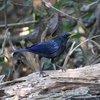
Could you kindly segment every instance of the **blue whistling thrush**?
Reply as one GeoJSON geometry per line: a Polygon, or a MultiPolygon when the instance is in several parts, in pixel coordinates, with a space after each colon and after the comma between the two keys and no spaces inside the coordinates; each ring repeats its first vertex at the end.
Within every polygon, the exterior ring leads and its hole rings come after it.
{"type": "MultiPolygon", "coordinates": [[[[51,40],[45,42],[41,42],[31,46],[31,47],[21,49],[17,50],[13,50],[14,53],[25,52],[31,52],[39,55],[39,60],[43,57],[49,58],[53,61],[54,58],[57,57],[63,53],[66,48],[66,44],[69,38],[70,38],[76,34],[70,34],[69,32],[65,32],[61,34],[55,38],[51,40]]],[[[44,76],[44,72],[42,70],[41,65],[39,62],[40,66],[40,75],[44,76]]]]}

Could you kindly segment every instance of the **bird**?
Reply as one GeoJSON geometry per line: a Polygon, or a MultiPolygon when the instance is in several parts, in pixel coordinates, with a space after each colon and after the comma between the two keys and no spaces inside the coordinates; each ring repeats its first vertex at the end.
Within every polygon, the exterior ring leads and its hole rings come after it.
{"type": "MultiPolygon", "coordinates": [[[[69,38],[73,37],[75,34],[76,33],[72,34],[69,32],[64,32],[62,33],[55,38],[52,39],[45,42],[41,42],[33,45],[29,47],[16,50],[13,50],[14,53],[28,52],[32,52],[32,53],[40,55],[39,56],[39,59],[40,61],[42,57],[49,58],[50,58],[53,63],[54,58],[58,57],[59,56],[63,53],[66,48],[66,44],[69,38]]],[[[39,62],[40,66],[40,77],[41,75],[44,76],[44,72],[42,70],[41,65],[39,62]]]]}

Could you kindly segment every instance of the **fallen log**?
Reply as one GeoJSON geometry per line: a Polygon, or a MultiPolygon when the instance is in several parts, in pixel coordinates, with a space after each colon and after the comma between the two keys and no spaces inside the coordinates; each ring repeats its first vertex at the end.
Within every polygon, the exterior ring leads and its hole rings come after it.
{"type": "Polygon", "coordinates": [[[45,71],[47,75],[46,77],[39,77],[39,73],[38,72],[30,74],[28,76],[17,79],[12,81],[4,82],[0,84],[0,97],[4,99],[9,99],[9,100],[13,98],[13,100],[20,100],[18,99],[25,100],[51,100],[49,99],[56,100],[65,100],[69,99],[80,100],[78,99],[82,100],[86,99],[87,100],[94,99],[92,100],[99,99],[100,99],[100,64],[94,64],[96,65],[86,66],[82,68],[73,69],[69,69],[65,72],[60,71],[62,70],[50,71],[45,71]]]}

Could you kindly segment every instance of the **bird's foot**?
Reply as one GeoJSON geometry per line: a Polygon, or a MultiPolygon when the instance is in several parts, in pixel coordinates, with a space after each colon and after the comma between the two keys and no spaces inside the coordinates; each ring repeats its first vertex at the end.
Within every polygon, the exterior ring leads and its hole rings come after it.
{"type": "Polygon", "coordinates": [[[61,72],[65,71],[66,73],[66,69],[65,68],[58,65],[55,65],[63,71],[61,72]]]}
{"type": "Polygon", "coordinates": [[[42,71],[40,71],[39,77],[46,77],[46,73],[42,71]]]}
{"type": "Polygon", "coordinates": [[[66,73],[66,69],[63,67],[61,67],[62,72],[65,71],[66,73]]]}

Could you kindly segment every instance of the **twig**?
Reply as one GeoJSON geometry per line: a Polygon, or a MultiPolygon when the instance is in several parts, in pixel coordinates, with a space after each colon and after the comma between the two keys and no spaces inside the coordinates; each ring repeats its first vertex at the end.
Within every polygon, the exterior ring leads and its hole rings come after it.
{"type": "Polygon", "coordinates": [[[82,11],[86,11],[90,10],[90,8],[97,4],[98,2],[99,4],[99,0],[96,1],[91,3],[87,5],[84,5],[83,8],[82,6],[80,10],[82,11]]]}
{"type": "MultiPolygon", "coordinates": [[[[2,45],[2,49],[0,53],[0,55],[4,54],[4,50],[7,38],[6,35],[7,31],[8,33],[7,24],[6,13],[7,13],[6,10],[6,6],[5,7],[4,16],[5,26],[6,30],[4,38],[4,41],[2,45]]],[[[5,5],[8,5],[7,4],[7,0],[5,0],[5,5]]]]}
{"type": "Polygon", "coordinates": [[[95,38],[100,37],[100,35],[97,35],[92,37],[88,39],[86,39],[86,40],[82,42],[73,49],[70,53],[71,54],[80,46],[84,43],[90,40],[90,39],[94,39],[95,38]]]}
{"type": "Polygon", "coordinates": [[[66,65],[71,54],[71,52],[76,42],[73,42],[73,43],[67,55],[62,68],[64,68],[66,65]]]}
{"type": "Polygon", "coordinates": [[[100,58],[100,54],[98,55],[93,59],[90,61],[90,64],[96,63],[94,62],[100,58]]]}
{"type": "MultiPolygon", "coordinates": [[[[3,49],[4,49],[6,42],[7,38],[10,40],[8,40],[10,45],[10,42],[11,44],[9,33],[8,35],[9,30],[8,32],[9,29],[7,23],[7,0],[5,0],[5,9],[4,16],[5,20],[4,18],[5,22],[5,27],[6,31],[4,40],[4,44],[3,49]]],[[[11,61],[14,71],[15,71],[14,65],[15,64],[11,61]]],[[[10,70],[9,69],[9,74],[7,75],[7,79],[8,78],[10,74],[10,70]]],[[[12,45],[11,46],[12,48],[12,45]]]]}
{"type": "Polygon", "coordinates": [[[5,29],[7,29],[7,0],[5,0],[5,6],[4,15],[5,25],[5,29]]]}
{"type": "MultiPolygon", "coordinates": [[[[78,18],[76,18],[67,14],[56,8],[51,5],[50,6],[51,8],[65,15],[70,18],[75,19],[77,21],[78,18]]],[[[44,0],[42,0],[42,2],[48,5],[48,4],[49,3],[44,0]]]]}
{"type": "Polygon", "coordinates": [[[89,40],[93,43],[100,49],[100,44],[99,44],[93,40],[89,40]]]}
{"type": "MultiPolygon", "coordinates": [[[[23,21],[22,23],[15,23],[6,25],[9,27],[16,26],[22,26],[23,25],[23,21]]],[[[27,21],[29,22],[24,22],[24,25],[36,23],[38,21],[27,21]]],[[[5,27],[5,25],[0,25],[0,29],[1,28],[5,27]]]]}
{"type": "Polygon", "coordinates": [[[41,42],[43,42],[47,33],[49,27],[48,24],[41,36],[41,42]]]}
{"type": "MultiPolygon", "coordinates": [[[[94,58],[94,59],[90,61],[90,65],[91,64],[97,60],[99,59],[100,55],[100,54],[95,57],[97,58],[94,58]]],[[[94,40],[90,40],[91,42],[95,44],[98,48],[99,49],[100,49],[100,45],[96,42],[94,40]]]]}
{"type": "MultiPolygon", "coordinates": [[[[14,36],[10,37],[11,41],[12,41],[13,45],[17,43],[15,42],[18,42],[19,40],[19,42],[27,37],[29,35],[25,35],[23,36],[14,36]]],[[[3,45],[4,38],[0,38],[0,48],[2,48],[2,43],[3,45]]],[[[5,46],[9,46],[9,43],[8,38],[5,44],[5,46]]],[[[7,37],[6,36],[6,38],[7,38],[7,37]]],[[[1,52],[1,51],[0,50],[0,52],[1,52]]]]}
{"type": "MultiPolygon", "coordinates": [[[[81,20],[78,18],[76,18],[67,14],[56,8],[51,5],[50,6],[51,8],[61,13],[70,18],[75,19],[78,23],[78,20],[81,20]]],[[[89,33],[90,33],[87,29],[86,27],[85,29],[85,26],[81,24],[80,25],[89,33]]],[[[47,4],[49,3],[44,0],[42,0],[43,3],[47,4]]],[[[82,16],[81,15],[81,17],[82,17],[82,16]]]]}
{"type": "Polygon", "coordinates": [[[10,37],[10,32],[7,32],[7,35],[6,33],[8,41],[12,49],[15,50],[15,47],[14,47],[10,37]]]}
{"type": "MultiPolygon", "coordinates": [[[[69,51],[67,56],[66,57],[65,61],[65,60],[62,68],[64,68],[67,63],[69,56],[80,46],[84,43],[90,40],[90,39],[97,38],[97,37],[100,37],[100,35],[96,35],[96,36],[94,36],[84,41],[84,42],[81,42],[80,44],[76,46],[74,49],[73,48],[75,44],[75,42],[72,45],[69,51]],[[72,49],[73,49],[73,50],[72,49]]],[[[99,48],[99,45],[98,48],[99,48]]]]}
{"type": "Polygon", "coordinates": [[[14,5],[16,5],[24,7],[34,7],[31,5],[27,5],[23,4],[15,3],[12,1],[10,2],[14,5]]]}
{"type": "Polygon", "coordinates": [[[4,55],[4,50],[7,38],[7,35],[6,35],[8,31],[8,28],[5,33],[4,40],[2,44],[2,48],[0,53],[0,57],[3,53],[4,55]]]}
{"type": "MultiPolygon", "coordinates": [[[[75,3],[74,1],[74,7],[76,15],[79,19],[77,22],[78,26],[77,24],[77,29],[78,33],[83,34],[85,35],[86,31],[85,32],[85,28],[83,28],[84,26],[82,18],[80,17],[81,15],[80,8],[79,10],[79,6],[76,1],[75,3]]],[[[84,51],[84,48],[87,48],[87,44],[85,42],[84,44],[80,46],[80,48],[82,52],[84,61],[86,64],[87,66],[89,64],[89,60],[87,54],[88,53],[84,51]]],[[[82,36],[79,38],[80,43],[86,40],[86,37],[82,36]]]]}

